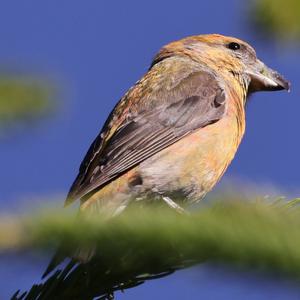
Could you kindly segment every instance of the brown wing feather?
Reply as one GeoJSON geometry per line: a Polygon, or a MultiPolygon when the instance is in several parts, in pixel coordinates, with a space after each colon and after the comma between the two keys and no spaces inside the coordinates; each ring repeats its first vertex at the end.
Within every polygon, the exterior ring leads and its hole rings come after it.
{"type": "MultiPolygon", "coordinates": [[[[123,121],[106,141],[104,137],[110,134],[107,127],[111,120],[116,115],[113,111],[100,135],[96,139],[91,146],[80,168],[79,174],[71,188],[68,197],[68,202],[72,201],[102,187],[128,170],[148,158],[174,143],[186,135],[199,128],[206,126],[219,120],[223,115],[225,111],[225,94],[212,74],[204,71],[192,72],[189,76],[182,79],[172,90],[162,87],[160,92],[153,96],[154,98],[159,96],[165,98],[160,101],[148,100],[152,105],[151,109],[140,112],[136,116],[123,115],[123,121]],[[161,103],[154,106],[153,103],[161,103]],[[164,100],[169,98],[169,102],[164,100]]],[[[117,105],[115,111],[119,109],[117,105]]]]}

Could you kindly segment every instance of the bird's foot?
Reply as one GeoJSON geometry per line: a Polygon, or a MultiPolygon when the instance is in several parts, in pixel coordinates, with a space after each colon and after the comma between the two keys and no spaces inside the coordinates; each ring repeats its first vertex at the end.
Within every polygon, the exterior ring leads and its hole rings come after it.
{"type": "Polygon", "coordinates": [[[166,196],[162,196],[162,198],[168,206],[172,208],[173,209],[175,209],[178,213],[183,214],[189,214],[188,212],[179,205],[176,203],[170,198],[166,196]]]}

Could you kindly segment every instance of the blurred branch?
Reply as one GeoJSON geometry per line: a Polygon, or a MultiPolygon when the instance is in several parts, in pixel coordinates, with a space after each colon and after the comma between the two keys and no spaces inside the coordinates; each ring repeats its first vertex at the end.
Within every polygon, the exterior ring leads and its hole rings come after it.
{"type": "Polygon", "coordinates": [[[58,270],[44,283],[34,286],[26,297],[17,299],[92,299],[97,296],[106,296],[116,290],[131,287],[157,275],[163,275],[180,268],[206,261],[224,262],[263,269],[280,271],[286,274],[299,277],[300,273],[300,209],[296,204],[300,202],[297,199],[284,205],[281,200],[277,204],[229,202],[221,203],[191,215],[179,215],[164,209],[131,211],[105,222],[101,218],[77,219],[59,213],[42,214],[25,218],[7,217],[0,221],[0,248],[4,251],[11,251],[31,249],[45,250],[63,243],[63,252],[75,254],[77,249],[93,249],[94,257],[87,263],[76,264],[73,259],[63,270],[58,270]]]}
{"type": "Polygon", "coordinates": [[[16,123],[14,122],[23,122],[28,121],[45,116],[54,109],[54,103],[52,98],[54,94],[54,89],[48,82],[32,78],[15,75],[0,75],[0,129],[16,123]]]}
{"type": "Polygon", "coordinates": [[[258,25],[260,30],[268,35],[270,34],[274,36],[284,40],[291,39],[300,40],[300,1],[296,0],[254,0],[252,8],[252,20],[258,25]]]}

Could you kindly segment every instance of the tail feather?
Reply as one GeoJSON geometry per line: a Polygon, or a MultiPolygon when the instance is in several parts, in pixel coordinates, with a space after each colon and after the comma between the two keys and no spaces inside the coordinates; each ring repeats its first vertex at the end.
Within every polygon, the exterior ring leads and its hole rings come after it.
{"type": "Polygon", "coordinates": [[[42,276],[42,280],[43,279],[47,276],[60,264],[66,259],[66,255],[62,248],[59,248],[54,255],[51,260],[42,276]]]}

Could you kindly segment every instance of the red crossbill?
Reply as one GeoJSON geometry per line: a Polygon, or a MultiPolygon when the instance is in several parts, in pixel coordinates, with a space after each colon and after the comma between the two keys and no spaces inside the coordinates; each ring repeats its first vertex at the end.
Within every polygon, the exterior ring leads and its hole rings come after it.
{"type": "MultiPolygon", "coordinates": [[[[80,167],[79,173],[69,192],[66,205],[77,199],[81,200],[81,211],[85,214],[95,213],[110,216],[118,214],[131,203],[137,201],[144,202],[148,199],[162,200],[175,209],[181,211],[182,202],[191,203],[201,200],[213,187],[224,173],[234,156],[243,136],[245,128],[245,106],[248,94],[259,91],[289,90],[289,84],[284,78],[257,59],[255,51],[250,45],[236,38],[214,34],[188,37],[164,46],[155,57],[148,71],[124,96],[117,104],[106,121],[102,130],[90,147],[80,167]]],[[[45,272],[44,277],[65,257],[58,251],[45,272]]],[[[73,256],[87,261],[94,251],[79,251],[73,256]]]]}
{"type": "Polygon", "coordinates": [[[248,44],[236,38],[213,34],[187,37],[164,46],[155,57],[148,71],[124,96],[117,104],[106,121],[102,130],[90,147],[80,167],[79,173],[69,192],[66,205],[77,199],[81,199],[81,211],[92,213],[106,212],[109,216],[119,213],[131,202],[157,196],[176,209],[181,210],[177,200],[184,199],[188,203],[199,201],[210,191],[224,173],[234,156],[243,136],[245,128],[245,106],[248,94],[259,91],[289,90],[289,84],[281,75],[269,68],[256,57],[255,50],[248,44]]]}

